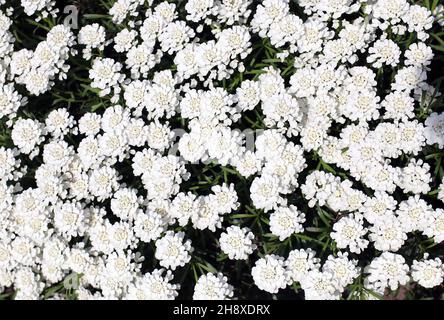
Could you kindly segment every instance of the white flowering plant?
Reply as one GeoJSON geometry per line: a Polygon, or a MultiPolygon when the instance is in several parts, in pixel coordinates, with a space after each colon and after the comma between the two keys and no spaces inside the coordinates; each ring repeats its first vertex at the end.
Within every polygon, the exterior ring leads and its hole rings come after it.
{"type": "Polygon", "coordinates": [[[440,0],[169,0],[104,0],[100,1],[0,0],[0,299],[306,299],[443,299],[444,259],[444,76],[444,3],[440,0]]]}

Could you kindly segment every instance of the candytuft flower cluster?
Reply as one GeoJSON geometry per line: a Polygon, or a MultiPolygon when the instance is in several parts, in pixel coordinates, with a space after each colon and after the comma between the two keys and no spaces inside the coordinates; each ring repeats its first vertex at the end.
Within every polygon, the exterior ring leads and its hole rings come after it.
{"type": "Polygon", "coordinates": [[[54,1],[0,1],[0,294],[16,299],[247,299],[251,298],[368,299],[384,298],[402,287],[414,298],[442,296],[444,246],[444,101],[442,80],[436,70],[443,67],[444,6],[435,1],[381,0],[262,0],[202,0],[180,1],[138,0],[108,0],[84,6],[78,31],[63,24],[63,9],[54,1]]]}

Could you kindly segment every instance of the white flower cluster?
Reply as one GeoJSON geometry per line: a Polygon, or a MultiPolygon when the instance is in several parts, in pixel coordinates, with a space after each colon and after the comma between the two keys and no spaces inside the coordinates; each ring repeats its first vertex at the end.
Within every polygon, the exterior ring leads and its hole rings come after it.
{"type": "Polygon", "coordinates": [[[30,16],[37,14],[39,15],[34,19],[39,22],[42,18],[46,18],[49,16],[56,17],[59,10],[55,8],[56,2],[55,0],[21,0],[21,5],[23,8],[25,13],[30,16]]]}
{"type": "Polygon", "coordinates": [[[33,95],[40,95],[48,91],[52,87],[54,80],[66,80],[66,74],[70,67],[66,62],[70,55],[77,53],[72,48],[76,43],[75,37],[70,28],[63,25],[57,25],[48,32],[46,40],[39,43],[34,51],[23,49],[13,53],[11,57],[11,75],[16,83],[25,85],[27,90],[33,95]]]}
{"type": "Polygon", "coordinates": [[[195,285],[193,299],[196,300],[227,300],[233,296],[233,287],[227,283],[227,277],[223,276],[223,274],[219,273],[216,275],[210,273],[200,277],[195,285]]]}
{"type": "MultiPolygon", "coordinates": [[[[406,0],[297,1],[307,19],[292,12],[289,0],[188,0],[183,9],[168,1],[116,0],[108,12],[119,31],[112,33],[99,23],[82,26],[76,37],[69,27],[57,24],[35,48],[15,51],[11,16],[0,10],[0,117],[9,129],[13,147],[0,147],[0,289],[13,286],[17,299],[42,299],[44,290],[73,275],[79,275],[78,299],[174,299],[179,295],[180,285],[174,283],[174,273],[190,264],[195,267],[196,244],[190,239],[195,232],[214,232],[223,259],[256,261],[250,275],[258,288],[272,294],[295,284],[300,285],[307,299],[340,299],[355,281],[361,281],[366,290],[380,295],[413,281],[428,289],[443,283],[444,267],[440,257],[403,257],[403,247],[413,238],[427,238],[433,244],[444,242],[444,209],[430,202],[432,185],[440,185],[435,197],[444,203],[444,182],[438,180],[422,151],[429,146],[444,148],[444,114],[430,108],[440,94],[426,79],[435,53],[426,41],[438,14],[406,0]],[[99,112],[71,113],[68,107],[55,108],[40,120],[19,113],[28,100],[16,88],[25,87],[31,100],[50,91],[56,80],[67,80],[71,58],[80,46],[84,62],[90,64],[88,89],[105,101],[106,109],[99,112]],[[311,225],[313,211],[329,216],[326,236],[335,252],[326,257],[303,245],[304,233],[323,228],[311,225]],[[288,244],[297,237],[299,247],[283,257],[262,247],[259,240],[264,237],[242,223],[242,210],[254,211],[255,224],[268,225],[264,236],[288,244]],[[236,174],[246,187],[247,195],[241,197],[238,185],[228,180],[198,181],[197,187],[188,188],[198,175],[188,164],[210,164],[236,174]],[[272,61],[251,77],[246,63],[258,49],[271,48],[277,53],[265,60],[272,61]],[[249,136],[239,130],[251,113],[257,113],[262,132],[254,137],[254,148],[249,148],[249,136]],[[151,251],[153,270],[145,270],[145,252],[151,251]],[[360,261],[361,252],[377,253],[368,261],[360,261]],[[402,45],[395,38],[410,34],[408,45],[402,45]],[[223,84],[234,76],[239,81],[232,88],[223,84]],[[390,75],[383,85],[380,77],[385,71],[390,75]],[[24,184],[24,176],[33,183],[24,184]]],[[[193,299],[233,299],[236,293],[228,273],[212,272],[200,275],[194,287],[193,299]]],[[[54,1],[22,1],[26,14],[54,15],[54,1]]]]}
{"type": "MultiPolygon", "coordinates": [[[[66,62],[70,55],[77,53],[73,47],[76,43],[75,37],[70,28],[62,25],[58,25],[54,27],[48,32],[46,40],[39,43],[34,51],[27,49],[23,49],[16,51],[13,50],[14,37],[8,30],[12,23],[11,19],[4,13],[0,11],[0,56],[4,57],[1,61],[0,72],[0,119],[5,117],[12,120],[16,117],[20,107],[24,106],[27,102],[27,98],[22,96],[16,89],[16,85],[24,85],[29,93],[36,96],[40,95],[50,90],[53,85],[55,80],[65,80],[70,67],[66,62]]],[[[30,150],[36,145],[30,144],[24,148],[30,150]]],[[[31,128],[27,129],[35,135],[31,128]]],[[[9,121],[8,126],[13,122],[9,121]]]]}
{"type": "Polygon", "coordinates": [[[299,282],[305,293],[306,300],[328,300],[339,299],[346,286],[352,283],[357,278],[361,271],[357,265],[358,261],[349,259],[347,253],[340,253],[335,257],[330,255],[321,268],[319,259],[315,257],[315,252],[310,249],[298,249],[290,252],[287,259],[276,255],[268,255],[257,261],[252,270],[252,274],[256,285],[261,289],[271,293],[276,293],[290,284],[294,282],[299,282]]]}

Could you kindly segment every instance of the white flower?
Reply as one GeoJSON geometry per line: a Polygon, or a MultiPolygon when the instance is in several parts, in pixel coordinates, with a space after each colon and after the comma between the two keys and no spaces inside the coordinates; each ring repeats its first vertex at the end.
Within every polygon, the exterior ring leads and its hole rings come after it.
{"type": "Polygon", "coordinates": [[[393,215],[388,215],[382,217],[374,222],[374,225],[368,230],[370,231],[369,238],[370,241],[374,242],[374,246],[377,250],[384,251],[398,251],[407,239],[407,235],[403,230],[401,220],[393,215]]]}
{"type": "Polygon", "coordinates": [[[420,160],[411,159],[408,165],[402,169],[402,172],[400,180],[398,184],[404,191],[406,193],[411,192],[415,194],[425,194],[430,191],[431,188],[429,184],[432,181],[430,172],[430,165],[420,160]]]}
{"type": "Polygon", "coordinates": [[[405,90],[409,91],[413,90],[417,90],[417,88],[422,86],[424,82],[427,78],[426,72],[423,68],[415,66],[409,66],[399,69],[395,77],[395,81],[392,84],[392,88],[395,90],[405,90]]]}
{"type": "Polygon", "coordinates": [[[266,130],[258,136],[255,142],[256,151],[256,155],[259,159],[263,159],[270,160],[276,157],[279,158],[281,155],[284,148],[287,143],[286,138],[282,134],[275,130],[266,130]]]}
{"type": "Polygon", "coordinates": [[[373,259],[369,265],[365,268],[364,272],[369,274],[365,282],[373,286],[377,289],[382,289],[389,288],[392,290],[396,290],[401,285],[405,285],[409,280],[408,271],[409,273],[409,267],[405,263],[405,259],[401,255],[388,252],[383,252],[381,255],[373,259]]]}
{"type": "Polygon", "coordinates": [[[134,283],[129,285],[127,296],[126,294],[125,299],[134,300],[173,300],[177,297],[178,293],[178,289],[180,289],[180,285],[170,283],[173,279],[173,273],[169,270],[165,272],[165,269],[155,269],[153,272],[144,274],[144,275],[135,279],[134,283]]]}
{"type": "Polygon", "coordinates": [[[38,257],[40,253],[41,248],[36,245],[32,240],[25,237],[16,237],[11,243],[11,256],[13,260],[20,264],[24,266],[35,266],[38,262],[39,258],[38,257]]]}
{"type": "Polygon", "coordinates": [[[243,150],[242,146],[243,142],[243,137],[238,131],[230,129],[226,127],[220,128],[215,128],[211,133],[209,140],[206,144],[209,156],[215,159],[220,165],[225,166],[229,163],[230,159],[243,150]]]}
{"type": "Polygon", "coordinates": [[[432,60],[434,55],[432,50],[433,49],[421,42],[417,43],[414,43],[409,46],[407,51],[405,53],[406,60],[405,64],[407,65],[420,66],[426,66],[430,65],[431,61],[432,60]]]}
{"type": "Polygon", "coordinates": [[[222,251],[228,255],[229,259],[242,260],[247,259],[250,254],[256,249],[256,245],[253,242],[254,238],[254,234],[246,227],[242,228],[235,226],[231,226],[226,229],[226,232],[221,233],[219,241],[220,247],[222,251]]]}
{"type": "Polygon", "coordinates": [[[229,300],[233,295],[233,287],[227,281],[228,279],[221,272],[216,275],[209,273],[202,276],[198,279],[194,288],[193,300],[229,300]]]}
{"type": "Polygon", "coordinates": [[[134,221],[134,230],[135,236],[139,238],[142,242],[149,242],[158,239],[165,230],[166,228],[165,222],[162,216],[155,212],[151,211],[145,212],[138,210],[135,216],[134,221]]]}
{"type": "Polygon", "coordinates": [[[120,73],[122,65],[110,58],[96,58],[93,62],[92,67],[89,72],[89,76],[92,81],[90,86],[101,90],[100,94],[104,96],[110,93],[111,89],[116,90],[118,85],[124,80],[125,76],[120,73]]]}
{"type": "MultiPolygon", "coordinates": [[[[144,20],[142,25],[139,30],[140,30],[140,35],[144,42],[145,41],[150,41],[156,39],[159,34],[159,33],[163,28],[166,21],[159,15],[157,14],[147,14],[147,18],[144,20]]],[[[158,5],[161,6],[162,4],[158,5]]]]}
{"type": "Polygon", "coordinates": [[[177,66],[177,71],[183,78],[187,79],[191,77],[191,76],[199,71],[197,56],[197,51],[196,53],[198,47],[194,44],[189,44],[189,43],[183,46],[185,47],[177,52],[174,58],[174,62],[177,66]]]}
{"type": "Polygon", "coordinates": [[[111,201],[111,212],[118,217],[123,220],[132,220],[138,211],[140,200],[137,195],[137,191],[133,189],[121,188],[115,192],[111,201]]]}
{"type": "Polygon", "coordinates": [[[190,192],[186,193],[188,194],[183,193],[179,193],[172,201],[169,213],[170,216],[178,220],[179,225],[184,226],[186,225],[193,214],[195,212],[198,210],[198,203],[196,199],[196,195],[195,195],[190,192]]]}
{"type": "Polygon", "coordinates": [[[247,177],[248,177],[260,171],[262,164],[261,160],[259,160],[255,153],[251,151],[247,151],[241,155],[236,156],[232,161],[232,164],[242,176],[247,177]]]}
{"type": "Polygon", "coordinates": [[[68,145],[65,141],[60,141],[54,140],[44,146],[43,151],[43,159],[44,163],[59,170],[67,166],[71,158],[73,151],[73,147],[68,145]]]}
{"type": "Polygon", "coordinates": [[[333,240],[335,240],[336,244],[338,248],[343,249],[348,247],[351,252],[355,253],[359,253],[365,249],[368,245],[368,240],[364,239],[368,229],[363,226],[363,220],[361,215],[356,214],[342,218],[333,225],[333,231],[330,235],[333,240]]]}
{"type": "Polygon", "coordinates": [[[388,39],[378,40],[368,49],[369,55],[367,58],[367,62],[372,64],[376,68],[380,68],[383,64],[390,65],[394,67],[398,64],[401,52],[399,48],[395,42],[388,39]]]}
{"type": "Polygon", "coordinates": [[[322,45],[324,40],[331,38],[333,34],[328,28],[326,23],[318,19],[309,19],[304,22],[304,33],[297,43],[297,50],[300,52],[307,52],[311,54],[322,50],[322,45]]]}
{"type": "Polygon", "coordinates": [[[417,5],[410,5],[408,12],[401,18],[408,24],[408,31],[410,32],[417,31],[419,40],[424,40],[428,38],[428,35],[425,34],[424,31],[430,29],[434,21],[432,14],[428,9],[423,6],[417,5]]]}
{"type": "Polygon", "coordinates": [[[13,84],[9,84],[3,85],[0,84],[0,118],[6,117],[11,118],[15,117],[17,112],[20,107],[25,105],[27,101],[25,98],[16,91],[13,84]]]}
{"type": "Polygon", "coordinates": [[[280,241],[284,240],[290,236],[295,233],[301,233],[305,230],[302,225],[305,221],[305,214],[298,211],[296,207],[292,205],[286,207],[280,207],[270,214],[270,230],[274,235],[278,236],[280,241]]]}
{"type": "MultiPolygon", "coordinates": [[[[137,15],[136,11],[139,5],[143,3],[141,0],[117,0],[109,10],[109,13],[112,17],[113,22],[117,24],[121,24],[125,19],[128,15],[133,15],[131,16],[137,15]]],[[[151,0],[149,3],[152,4],[151,0]]]]}
{"type": "Polygon", "coordinates": [[[386,163],[382,164],[381,163],[372,161],[373,162],[365,163],[362,167],[361,179],[364,184],[376,191],[384,191],[389,193],[393,193],[396,187],[395,181],[398,181],[399,177],[399,172],[398,168],[396,168],[386,163]]]}
{"type": "Polygon", "coordinates": [[[72,237],[80,236],[84,233],[86,225],[87,219],[87,213],[80,203],[68,202],[64,202],[56,205],[54,209],[54,226],[57,232],[61,234],[69,240],[72,237]]]}
{"type": "MultiPolygon", "coordinates": [[[[71,27],[63,24],[58,24],[49,31],[47,35],[47,41],[53,49],[60,51],[61,55],[65,55],[69,52],[69,48],[75,45],[76,41],[75,36],[71,29],[71,27]]],[[[73,53],[77,52],[74,49],[72,52],[73,53]]],[[[64,58],[65,59],[68,57],[64,58]]]]}
{"type": "Polygon", "coordinates": [[[437,143],[440,148],[444,148],[444,113],[437,114],[439,113],[433,112],[425,121],[425,131],[424,133],[428,144],[433,145],[431,144],[437,143]]]}
{"type": "Polygon", "coordinates": [[[128,85],[124,86],[124,97],[127,108],[139,110],[139,114],[144,106],[144,103],[147,95],[147,91],[149,83],[147,80],[139,81],[141,80],[133,80],[128,85]]]}
{"type": "Polygon", "coordinates": [[[418,122],[417,119],[413,121],[407,121],[399,123],[399,130],[401,138],[399,142],[400,149],[406,154],[411,153],[414,155],[418,154],[425,144],[425,136],[424,134],[425,130],[423,124],[418,122]]]}
{"type": "Polygon", "coordinates": [[[211,188],[212,194],[209,195],[209,200],[215,207],[217,211],[221,214],[225,214],[229,213],[233,210],[237,209],[239,205],[238,198],[237,194],[234,188],[234,184],[230,184],[228,187],[225,183],[221,185],[216,185],[211,188]]]}
{"type": "Polygon", "coordinates": [[[139,176],[144,175],[150,172],[152,172],[151,171],[156,160],[161,156],[154,152],[154,150],[150,149],[144,149],[144,150],[136,152],[132,160],[133,164],[132,162],[133,173],[135,176],[139,176]]]}
{"type": "Polygon", "coordinates": [[[382,0],[375,2],[371,9],[375,17],[381,19],[386,20],[390,20],[394,24],[400,21],[403,15],[406,14],[409,8],[409,3],[405,0],[382,0]]]}
{"type": "Polygon", "coordinates": [[[370,223],[374,223],[378,220],[386,216],[395,214],[393,213],[397,205],[397,201],[391,196],[384,192],[378,191],[374,193],[374,197],[370,197],[365,201],[364,206],[359,209],[363,214],[364,218],[370,223]]]}
{"type": "Polygon", "coordinates": [[[40,276],[34,273],[31,268],[27,267],[21,267],[16,270],[14,277],[14,282],[17,289],[17,294],[15,297],[16,300],[39,300],[40,294],[43,289],[45,285],[40,276]]]}
{"type": "Polygon", "coordinates": [[[270,39],[271,44],[280,47],[287,43],[296,44],[297,40],[304,34],[303,22],[297,15],[289,14],[272,23],[269,30],[268,35],[270,39]]]}
{"type": "Polygon", "coordinates": [[[301,281],[301,286],[304,291],[306,300],[338,300],[340,297],[340,293],[337,289],[338,285],[336,280],[331,272],[322,272],[318,270],[313,270],[308,272],[306,277],[301,281]]]}
{"type": "Polygon", "coordinates": [[[338,282],[339,286],[343,288],[353,283],[360,273],[360,269],[357,265],[358,261],[356,260],[349,260],[347,251],[346,253],[339,252],[337,257],[330,255],[327,259],[322,268],[323,272],[328,272],[332,274],[334,279],[338,282]]]}
{"type": "Polygon", "coordinates": [[[318,202],[320,206],[323,206],[336,188],[340,180],[340,179],[329,173],[321,171],[314,171],[308,175],[306,179],[305,184],[301,186],[301,190],[303,195],[304,195],[305,199],[309,200],[309,206],[312,207],[318,202]]]}
{"type": "Polygon", "coordinates": [[[13,129],[11,133],[11,137],[15,145],[19,148],[22,153],[29,154],[31,158],[32,156],[38,154],[38,146],[44,139],[42,135],[44,132],[42,124],[37,121],[29,119],[19,119],[14,125],[13,129]]]}
{"type": "Polygon", "coordinates": [[[0,175],[3,179],[5,182],[10,179],[14,179],[14,177],[18,177],[16,172],[15,172],[20,165],[20,161],[16,160],[15,156],[17,156],[17,152],[16,149],[7,149],[3,147],[0,147],[0,175]]]}
{"type": "Polygon", "coordinates": [[[26,14],[29,16],[33,15],[35,12],[42,11],[46,10],[51,11],[51,9],[54,4],[51,0],[21,0],[21,4],[24,9],[26,14]]]}
{"type": "Polygon", "coordinates": [[[79,44],[85,45],[85,46],[93,48],[102,48],[103,51],[103,45],[105,41],[106,33],[106,31],[104,27],[96,23],[93,24],[84,26],[80,29],[78,38],[79,44]]]}
{"type": "Polygon", "coordinates": [[[265,32],[273,22],[279,21],[281,19],[286,16],[289,10],[288,2],[287,0],[281,1],[283,0],[265,0],[257,7],[256,12],[251,23],[251,25],[254,29],[262,31],[263,35],[265,32]]]}
{"type": "Polygon", "coordinates": [[[178,145],[178,149],[182,157],[186,160],[192,163],[196,163],[200,160],[206,160],[207,156],[206,155],[206,149],[204,143],[204,139],[200,133],[195,133],[194,131],[189,134],[185,133],[180,139],[178,145]]]}
{"type": "Polygon", "coordinates": [[[433,209],[423,200],[418,197],[420,196],[413,196],[400,203],[399,208],[396,212],[399,218],[402,223],[403,227],[406,232],[420,231],[424,231],[430,224],[433,218],[433,209]]]}
{"type": "Polygon", "coordinates": [[[403,91],[394,91],[385,97],[385,99],[381,102],[381,106],[386,109],[385,110],[384,118],[395,119],[395,120],[407,118],[414,118],[414,100],[407,92],[403,91]]]}
{"type": "Polygon", "coordinates": [[[400,139],[398,131],[398,128],[396,124],[386,123],[380,123],[370,135],[372,138],[376,139],[376,143],[380,146],[381,154],[382,156],[390,158],[397,158],[401,153],[399,146],[400,139]]]}
{"type": "Polygon", "coordinates": [[[141,119],[140,118],[136,119],[132,118],[125,127],[125,131],[126,140],[130,146],[135,146],[139,147],[144,146],[148,139],[148,128],[145,124],[145,122],[141,119]]]}
{"type": "Polygon", "coordinates": [[[295,94],[298,98],[308,97],[314,95],[316,88],[316,75],[315,70],[309,67],[305,67],[303,68],[298,68],[295,73],[291,76],[290,81],[290,85],[289,91],[295,94]]]}
{"type": "Polygon", "coordinates": [[[111,248],[117,251],[124,250],[130,247],[134,248],[135,244],[134,241],[135,239],[132,228],[132,225],[126,222],[117,222],[107,228],[107,232],[109,237],[111,248]]]}
{"type": "Polygon", "coordinates": [[[260,88],[260,100],[264,101],[270,98],[275,95],[285,92],[285,85],[284,80],[280,74],[275,68],[270,67],[262,70],[266,72],[261,74],[258,79],[260,88]]]}
{"type": "Polygon", "coordinates": [[[327,205],[334,211],[348,211],[352,212],[357,210],[361,208],[367,197],[364,193],[356,189],[352,188],[352,184],[350,180],[343,180],[334,191],[327,201],[327,205]]]}
{"type": "Polygon", "coordinates": [[[265,175],[254,179],[251,185],[250,190],[250,196],[253,203],[256,208],[266,210],[264,211],[269,211],[281,204],[285,202],[283,198],[279,195],[280,191],[279,180],[277,177],[269,175],[265,175]]]}
{"type": "Polygon", "coordinates": [[[185,8],[185,9],[187,13],[186,19],[194,22],[198,22],[206,17],[212,13],[211,11],[214,10],[214,1],[212,0],[191,0],[186,3],[185,8]]]}
{"type": "Polygon", "coordinates": [[[219,87],[203,92],[200,108],[199,120],[204,123],[211,124],[221,122],[226,125],[231,124],[233,120],[237,120],[235,112],[237,110],[231,107],[234,101],[234,97],[228,93],[225,89],[219,87]]]}
{"type": "Polygon", "coordinates": [[[26,49],[22,49],[13,53],[12,52],[10,65],[11,69],[10,72],[12,77],[16,75],[20,76],[25,72],[29,71],[31,67],[31,60],[34,53],[33,51],[26,49]]]}
{"type": "Polygon", "coordinates": [[[241,83],[241,86],[236,89],[236,94],[238,102],[238,106],[243,110],[252,110],[260,101],[260,92],[259,85],[257,81],[246,80],[241,83]]]}
{"type": "Polygon", "coordinates": [[[231,58],[235,58],[239,54],[241,58],[245,58],[251,51],[251,43],[250,41],[251,37],[249,33],[248,28],[244,26],[236,26],[223,30],[218,36],[217,46],[218,46],[223,55],[228,54],[231,58]]]}
{"type": "Polygon", "coordinates": [[[126,254],[121,251],[117,251],[119,252],[114,252],[107,256],[105,263],[105,269],[102,271],[109,277],[111,277],[116,280],[119,284],[126,285],[130,283],[133,279],[137,267],[135,263],[131,261],[132,259],[131,254],[126,254]]]}
{"type": "Polygon", "coordinates": [[[285,266],[290,276],[292,282],[301,282],[307,276],[308,272],[314,270],[318,270],[320,267],[320,259],[315,257],[316,253],[312,249],[308,248],[309,249],[297,249],[290,251],[289,255],[285,262],[285,266]]]}
{"type": "Polygon", "coordinates": [[[218,3],[216,3],[217,9],[218,20],[223,23],[226,23],[231,26],[234,22],[239,21],[244,22],[250,15],[251,11],[249,7],[253,0],[234,0],[236,1],[228,0],[223,0],[218,3]]]}
{"type": "Polygon", "coordinates": [[[89,190],[92,195],[96,197],[100,202],[104,199],[111,198],[113,191],[117,189],[118,185],[118,178],[116,170],[108,166],[104,166],[92,171],[89,177],[89,190]]]}
{"type": "Polygon", "coordinates": [[[102,159],[103,161],[103,157],[100,153],[99,143],[97,139],[91,136],[85,138],[80,141],[79,146],[77,150],[77,154],[82,164],[85,169],[90,168],[96,168],[100,163],[102,159]]]}
{"type": "Polygon", "coordinates": [[[175,21],[167,24],[158,38],[162,49],[162,51],[172,54],[177,51],[182,49],[187,42],[195,36],[195,32],[189,27],[188,27],[184,21],[175,21]]]}
{"type": "Polygon", "coordinates": [[[152,53],[153,49],[152,43],[148,43],[144,42],[138,46],[134,46],[129,49],[127,54],[127,58],[125,62],[126,66],[131,69],[131,75],[133,79],[137,79],[140,77],[146,77],[148,73],[158,62],[159,56],[152,53]]]}
{"type": "Polygon", "coordinates": [[[8,187],[5,180],[1,180],[3,181],[0,181],[0,213],[1,211],[0,218],[4,221],[6,221],[6,217],[9,216],[9,212],[11,211],[12,207],[13,198],[12,197],[12,189],[9,185],[8,187]]]}
{"type": "Polygon", "coordinates": [[[299,105],[297,100],[288,94],[278,94],[271,97],[263,102],[262,105],[263,114],[265,115],[264,122],[268,127],[274,127],[276,124],[278,128],[283,128],[282,131],[287,133],[288,136],[296,135],[299,130],[299,123],[301,120],[302,116],[299,111],[299,105]]]}
{"type": "Polygon", "coordinates": [[[198,204],[198,210],[192,213],[191,220],[194,228],[200,230],[208,229],[215,232],[216,228],[222,228],[222,218],[219,211],[213,204],[208,196],[201,196],[197,198],[198,204]]]}
{"type": "Polygon", "coordinates": [[[353,92],[349,95],[344,111],[344,115],[353,121],[360,119],[364,119],[367,121],[374,120],[379,117],[379,113],[378,109],[380,108],[379,102],[380,98],[379,97],[374,90],[364,90],[360,92],[353,92]]]}
{"type": "Polygon", "coordinates": [[[327,132],[329,125],[330,127],[329,119],[325,117],[316,117],[314,118],[308,118],[306,123],[304,123],[304,126],[300,132],[302,145],[305,151],[309,152],[313,150],[318,150],[322,146],[323,140],[327,138],[327,132]]]}
{"type": "Polygon", "coordinates": [[[149,114],[149,118],[159,118],[164,116],[164,115],[168,118],[175,114],[176,110],[176,106],[178,105],[177,92],[172,87],[163,85],[154,84],[149,88],[145,99],[144,104],[149,114]]]}
{"type": "Polygon", "coordinates": [[[111,244],[111,229],[112,225],[110,224],[108,220],[105,220],[101,217],[97,219],[96,223],[92,224],[89,229],[88,233],[90,237],[92,249],[93,252],[102,252],[107,254],[113,252],[113,247],[111,244]]]}
{"type": "Polygon", "coordinates": [[[177,18],[176,6],[177,5],[173,3],[169,3],[165,1],[157,5],[154,10],[154,14],[158,16],[166,23],[168,23],[172,21],[177,18]]]}
{"type": "Polygon", "coordinates": [[[66,108],[59,108],[49,113],[45,121],[46,128],[47,132],[51,133],[55,138],[59,138],[65,135],[73,128],[75,124],[74,117],[70,114],[66,108]]]}
{"type": "Polygon", "coordinates": [[[86,113],[79,119],[78,124],[79,132],[87,135],[88,136],[97,134],[100,131],[101,127],[101,116],[95,113],[86,113]]]}
{"type": "Polygon", "coordinates": [[[134,30],[122,29],[124,30],[119,31],[114,38],[114,49],[115,51],[120,53],[129,51],[134,45],[135,43],[135,39],[138,33],[134,30]]]}
{"type": "Polygon", "coordinates": [[[171,129],[168,124],[162,124],[156,121],[152,121],[149,125],[147,129],[147,134],[148,146],[154,149],[161,151],[167,149],[170,143],[174,136],[174,132],[171,129]]]}
{"type": "Polygon", "coordinates": [[[122,130],[125,128],[129,121],[130,116],[128,111],[123,108],[123,107],[119,105],[115,105],[115,106],[107,108],[103,114],[101,118],[101,127],[104,132],[108,132],[111,134],[116,134],[116,131],[122,130]]]}
{"type": "Polygon", "coordinates": [[[436,243],[440,243],[440,242],[444,241],[444,210],[440,208],[439,208],[434,211],[433,211],[431,220],[429,225],[425,228],[424,233],[427,237],[433,238],[436,243]]]}
{"type": "Polygon", "coordinates": [[[47,21],[60,21],[55,0],[21,0],[12,8],[7,0],[0,0],[0,153],[0,292],[14,288],[14,299],[69,299],[69,294],[50,291],[61,282],[79,280],[78,299],[177,299],[180,286],[173,283],[173,271],[190,263],[216,263],[214,271],[196,274],[194,292],[187,282],[180,298],[190,294],[196,299],[233,299],[235,288],[228,283],[231,260],[247,260],[260,248],[255,266],[249,265],[253,284],[274,296],[289,285],[303,290],[306,299],[374,298],[411,282],[430,290],[443,284],[444,267],[435,250],[444,239],[444,183],[438,166],[444,142],[444,114],[439,110],[442,94],[430,69],[438,63],[431,37],[444,23],[442,5],[403,0],[289,0],[192,0],[188,1],[116,0],[108,7],[111,25],[102,19],[80,27],[77,36],[67,23],[41,28],[47,21]],[[35,20],[38,35],[31,44],[23,42],[24,20],[35,20]],[[194,254],[191,240],[201,237],[209,243],[194,254]],[[415,256],[415,240],[422,240],[421,257],[415,256]],[[20,11],[31,18],[14,21],[20,11]],[[80,49],[83,62],[75,57],[80,49]],[[319,241],[330,245],[318,248],[319,241]]]}
{"type": "Polygon", "coordinates": [[[376,87],[377,83],[375,79],[376,75],[372,70],[364,66],[355,66],[348,70],[350,77],[347,77],[344,82],[348,91],[352,91],[355,89],[362,91],[370,90],[375,87],[376,87]]]}
{"type": "Polygon", "coordinates": [[[427,254],[424,260],[418,261],[414,260],[411,268],[411,272],[413,280],[417,282],[422,286],[426,288],[432,288],[441,284],[442,284],[444,277],[444,269],[442,261],[438,258],[432,259],[427,259],[427,254]]]}
{"type": "Polygon", "coordinates": [[[266,291],[270,293],[277,293],[280,289],[284,289],[289,283],[289,275],[284,266],[284,260],[282,257],[275,255],[266,255],[265,257],[260,259],[256,261],[255,266],[252,268],[251,272],[255,285],[260,289],[266,291]]]}
{"type": "Polygon", "coordinates": [[[117,130],[112,132],[106,132],[102,135],[98,136],[99,150],[100,155],[110,158],[110,164],[114,163],[117,161],[121,162],[126,156],[126,152],[128,147],[125,135],[120,131],[117,130]]]}
{"type": "Polygon", "coordinates": [[[40,69],[36,69],[32,68],[26,75],[26,77],[25,78],[23,74],[22,76],[22,80],[19,81],[25,83],[26,87],[27,90],[32,94],[37,96],[45,92],[51,87],[52,83],[49,78],[47,74],[46,74],[40,69]]]}
{"type": "Polygon", "coordinates": [[[161,238],[156,241],[156,245],[155,258],[159,260],[160,265],[167,268],[171,268],[171,270],[175,270],[178,266],[183,266],[190,261],[191,257],[190,253],[192,250],[191,244],[191,240],[186,240],[184,243],[184,238],[185,234],[183,232],[175,233],[172,231],[167,231],[165,235],[161,238]]]}

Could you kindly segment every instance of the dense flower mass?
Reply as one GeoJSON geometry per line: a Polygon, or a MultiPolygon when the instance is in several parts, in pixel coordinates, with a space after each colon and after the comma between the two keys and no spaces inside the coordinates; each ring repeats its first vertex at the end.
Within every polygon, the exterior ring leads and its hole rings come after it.
{"type": "Polygon", "coordinates": [[[439,298],[444,292],[444,179],[444,101],[442,79],[444,7],[439,1],[376,0],[192,0],[188,1],[114,0],[76,2],[79,22],[71,25],[62,7],[52,0],[0,1],[0,295],[16,299],[246,299],[250,298],[377,299],[395,295],[401,288],[414,298],[439,298]]]}

